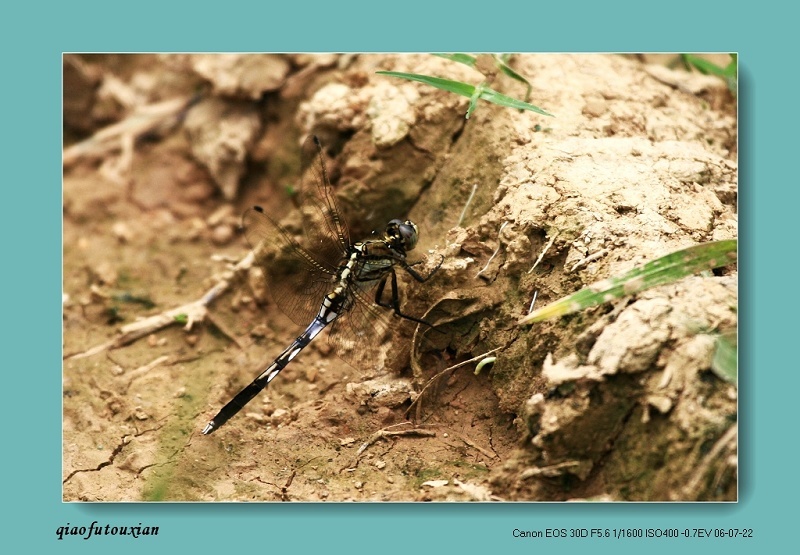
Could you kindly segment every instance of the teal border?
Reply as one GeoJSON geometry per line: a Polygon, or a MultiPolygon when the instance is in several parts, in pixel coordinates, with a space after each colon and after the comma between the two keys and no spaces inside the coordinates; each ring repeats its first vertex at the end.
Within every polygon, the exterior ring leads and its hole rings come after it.
{"type": "Polygon", "coordinates": [[[25,551],[201,553],[243,550],[402,553],[446,550],[472,554],[536,550],[671,553],[676,549],[699,553],[720,547],[730,554],[796,543],[796,493],[798,371],[782,347],[796,340],[795,301],[777,296],[781,285],[764,283],[768,276],[790,283],[796,230],[780,223],[796,221],[797,173],[788,163],[797,159],[796,77],[781,57],[794,54],[795,18],[758,5],[740,13],[732,4],[711,7],[682,0],[651,6],[641,2],[515,2],[440,5],[433,2],[306,2],[274,6],[267,2],[174,3],[141,0],[134,3],[84,2],[5,8],[3,17],[2,160],[4,334],[2,436],[2,546],[25,545],[25,551]],[[741,354],[740,503],[712,505],[343,505],[222,505],[62,504],[60,500],[61,250],[61,52],[66,51],[197,51],[216,51],[668,51],[739,51],[740,57],[741,354]],[[522,540],[512,538],[512,529],[647,527],[754,528],[753,540],[522,540]],[[56,528],[68,524],[88,526],[93,520],[114,525],[147,524],[161,526],[159,538],[69,538],[57,542],[56,528]]]}

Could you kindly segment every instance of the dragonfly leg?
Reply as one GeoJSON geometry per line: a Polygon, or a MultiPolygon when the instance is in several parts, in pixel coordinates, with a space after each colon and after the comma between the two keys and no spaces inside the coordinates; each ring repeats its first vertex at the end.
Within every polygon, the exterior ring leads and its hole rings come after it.
{"type": "MultiPolygon", "coordinates": [[[[434,326],[424,320],[405,314],[400,310],[397,277],[393,267],[390,272],[391,276],[391,299],[387,302],[382,299],[386,284],[387,278],[390,276],[385,276],[379,283],[376,289],[376,294],[375,301],[379,306],[392,309],[395,315],[429,327],[434,328],[434,326]]],[[[422,281],[430,277],[430,275],[425,278],[422,281]]]]}
{"type": "Polygon", "coordinates": [[[440,268],[444,260],[444,256],[440,256],[440,260],[436,267],[431,270],[427,276],[423,276],[418,272],[411,267],[414,266],[422,262],[420,261],[410,264],[409,264],[404,261],[401,263],[403,268],[417,281],[422,283],[426,281],[432,277],[440,268]]]}

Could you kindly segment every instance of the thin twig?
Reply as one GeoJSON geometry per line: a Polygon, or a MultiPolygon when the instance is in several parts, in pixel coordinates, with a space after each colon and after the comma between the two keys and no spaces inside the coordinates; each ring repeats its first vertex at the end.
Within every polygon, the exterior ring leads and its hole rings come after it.
{"type": "Polygon", "coordinates": [[[478,451],[485,456],[490,459],[495,459],[499,456],[482,448],[472,441],[463,435],[459,435],[460,439],[467,445],[473,448],[478,451]]]}
{"type": "Polygon", "coordinates": [[[218,282],[212,287],[199,299],[181,306],[135,322],[122,327],[118,336],[107,342],[95,346],[85,351],[64,357],[65,360],[85,358],[106,350],[125,346],[168,326],[176,324],[181,319],[185,317],[187,321],[184,329],[190,331],[196,322],[202,322],[208,315],[207,307],[227,290],[235,279],[241,276],[251,268],[255,260],[255,253],[251,250],[241,261],[232,268],[223,273],[218,282]]]}
{"type": "Polygon", "coordinates": [[[355,456],[359,457],[367,448],[378,440],[384,438],[399,436],[435,437],[436,433],[430,430],[415,428],[414,429],[394,431],[383,429],[376,432],[364,443],[360,447],[355,456]]]}
{"type": "Polygon", "coordinates": [[[529,269],[527,273],[531,273],[542,260],[547,251],[549,250],[558,236],[560,232],[556,232],[550,239],[549,241],[538,257],[533,266],[529,269]]]}
{"type": "Polygon", "coordinates": [[[723,449],[734,442],[738,435],[738,428],[734,422],[729,428],[720,438],[706,455],[698,466],[693,476],[681,490],[681,499],[686,500],[693,500],[697,499],[698,487],[700,482],[706,474],[712,462],[718,458],[723,449]]]}
{"type": "Polygon", "coordinates": [[[149,363],[134,370],[128,373],[127,374],[128,381],[124,391],[126,394],[134,380],[144,375],[148,374],[151,370],[165,362],[169,361],[170,357],[165,355],[163,355],[155,359],[149,363]]]}
{"type": "Polygon", "coordinates": [[[538,295],[538,291],[537,289],[534,293],[532,300],[529,307],[528,313],[529,315],[532,311],[533,312],[534,305],[538,295]]]}
{"type": "MultiPolygon", "coordinates": [[[[411,404],[405,412],[406,418],[410,412],[417,406],[428,388],[441,377],[447,373],[451,373],[461,367],[484,358],[489,355],[503,348],[502,347],[498,347],[487,352],[444,369],[428,380],[426,384],[415,400],[411,404]]],[[[419,413],[417,413],[417,417],[419,417],[419,413]]]]}
{"type": "Polygon", "coordinates": [[[177,121],[181,113],[195,101],[195,97],[180,97],[158,103],[140,107],[125,119],[117,123],[101,129],[91,137],[81,142],[64,149],[62,157],[63,165],[66,167],[84,158],[92,159],[101,158],[113,151],[123,149],[124,141],[139,137],[152,131],[167,123],[177,121]]]}
{"type": "MultiPolygon", "coordinates": [[[[403,436],[432,437],[437,436],[434,431],[419,428],[415,428],[404,430],[397,430],[395,431],[384,428],[372,434],[359,448],[351,464],[343,470],[349,469],[357,467],[359,461],[362,455],[369,447],[380,439],[384,439],[392,437],[403,436]]],[[[393,427],[410,424],[410,421],[391,426],[393,427]]]]}
{"type": "Polygon", "coordinates": [[[476,278],[487,269],[489,265],[494,258],[499,252],[502,246],[502,242],[500,240],[500,234],[504,228],[509,222],[505,221],[501,226],[498,231],[498,246],[484,267],[476,274],[476,278]]]}
{"type": "Polygon", "coordinates": [[[574,272],[578,268],[587,264],[603,256],[609,252],[607,248],[604,248],[580,260],[573,265],[569,270],[569,272],[574,272]]]}
{"type": "Polygon", "coordinates": [[[460,227],[463,220],[465,216],[467,209],[472,201],[478,186],[476,182],[473,186],[471,193],[468,198],[460,216],[457,225],[460,227]]]}

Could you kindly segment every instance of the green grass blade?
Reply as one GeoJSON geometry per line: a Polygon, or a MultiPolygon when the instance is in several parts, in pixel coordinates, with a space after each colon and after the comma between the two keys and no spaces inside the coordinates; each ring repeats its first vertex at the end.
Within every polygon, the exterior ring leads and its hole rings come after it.
{"type": "MultiPolygon", "coordinates": [[[[468,98],[472,98],[476,91],[477,87],[465,83],[441,78],[423,75],[389,71],[378,71],[377,74],[401,78],[419,82],[450,92],[462,95],[468,98]]],[[[553,117],[553,115],[533,105],[507,96],[486,87],[479,91],[479,98],[496,104],[501,106],[532,111],[544,115],[553,117]]]]}
{"type": "Polygon", "coordinates": [[[481,82],[475,89],[473,93],[470,98],[470,102],[468,107],[466,115],[466,119],[469,119],[470,116],[475,109],[478,101],[482,94],[485,89],[485,84],[481,82]]]}
{"type": "Polygon", "coordinates": [[[736,261],[737,255],[737,240],[726,240],[701,244],[672,253],[629,271],[621,276],[600,281],[540,309],[534,311],[519,321],[520,325],[529,324],[551,318],[566,315],[636,293],[655,286],[673,282],[686,276],[703,271],[725,266],[736,261]]]}
{"type": "Polygon", "coordinates": [[[470,98],[475,91],[475,86],[461,82],[435,77],[417,74],[388,71],[376,71],[377,74],[395,77],[419,82],[450,92],[462,95],[470,98]]]}
{"type": "Polygon", "coordinates": [[[703,74],[716,76],[725,80],[730,91],[736,94],[737,90],[738,68],[738,56],[735,54],[730,54],[732,61],[724,68],[721,67],[705,59],[689,54],[683,54],[682,56],[684,63],[695,68],[703,74]]]}
{"type": "MultiPolygon", "coordinates": [[[[527,89],[525,99],[525,103],[529,99],[532,87],[527,79],[519,74],[506,63],[510,55],[508,54],[503,55],[493,55],[495,64],[500,71],[507,76],[524,84],[527,89]]],[[[477,57],[468,54],[460,53],[453,53],[449,54],[441,53],[437,53],[433,55],[465,65],[474,69],[477,63],[477,57]]]]}
{"type": "Polygon", "coordinates": [[[509,77],[518,81],[524,84],[526,88],[525,102],[527,102],[530,97],[531,92],[532,88],[529,81],[524,77],[515,72],[511,67],[507,65],[504,59],[500,57],[495,57],[496,64],[500,71],[509,77]]]}
{"type": "Polygon", "coordinates": [[[553,114],[526,102],[512,98],[497,92],[486,87],[481,95],[481,98],[488,101],[501,106],[532,111],[547,116],[554,117],[553,114]]]}
{"type": "Polygon", "coordinates": [[[738,385],[738,352],[735,334],[725,334],[717,337],[715,353],[712,360],[712,370],[718,377],[735,385],[738,385]]]}
{"type": "Polygon", "coordinates": [[[435,53],[434,55],[448,60],[466,65],[474,69],[477,61],[477,57],[471,55],[460,53],[445,54],[443,53],[435,53]]]}
{"type": "Polygon", "coordinates": [[[705,59],[689,54],[684,54],[683,56],[686,63],[695,68],[703,74],[719,76],[724,78],[726,75],[725,70],[719,66],[705,59]]]}
{"type": "Polygon", "coordinates": [[[729,89],[733,94],[735,98],[738,94],[738,55],[734,53],[731,56],[732,60],[725,69],[726,76],[725,78],[729,89]]]}

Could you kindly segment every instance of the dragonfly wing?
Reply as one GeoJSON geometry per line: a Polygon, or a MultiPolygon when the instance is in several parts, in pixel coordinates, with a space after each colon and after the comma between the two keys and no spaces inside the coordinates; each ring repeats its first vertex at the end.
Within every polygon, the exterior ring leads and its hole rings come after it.
{"type": "Polygon", "coordinates": [[[315,253],[319,253],[320,257],[334,265],[339,263],[351,244],[348,227],[330,182],[323,149],[317,137],[312,135],[304,143],[302,149],[302,185],[299,192],[302,209],[303,227],[306,238],[306,246],[315,253]]]}
{"type": "Polygon", "coordinates": [[[362,372],[376,369],[383,366],[379,356],[381,346],[390,336],[392,317],[392,311],[374,304],[374,296],[370,296],[371,291],[365,291],[361,289],[356,289],[352,292],[351,307],[345,313],[332,324],[328,341],[338,356],[357,370],[362,372]]]}
{"type": "Polygon", "coordinates": [[[258,207],[247,209],[243,217],[243,226],[246,238],[255,252],[258,264],[262,267],[270,294],[278,307],[298,325],[305,326],[317,315],[321,300],[328,293],[335,276],[336,268],[299,244],[290,232],[258,207]]]}
{"type": "Polygon", "coordinates": [[[298,191],[302,224],[302,238],[299,242],[294,234],[279,223],[282,217],[257,207],[247,210],[243,217],[243,227],[248,241],[257,254],[259,265],[263,268],[267,285],[273,299],[280,309],[299,325],[306,326],[316,315],[322,298],[329,293],[335,280],[335,274],[349,247],[349,233],[330,183],[321,144],[314,135],[305,140],[302,150],[302,183],[298,191]]]}

